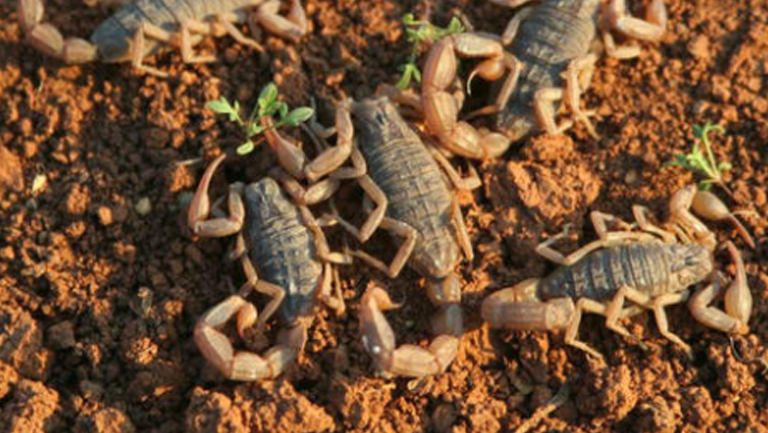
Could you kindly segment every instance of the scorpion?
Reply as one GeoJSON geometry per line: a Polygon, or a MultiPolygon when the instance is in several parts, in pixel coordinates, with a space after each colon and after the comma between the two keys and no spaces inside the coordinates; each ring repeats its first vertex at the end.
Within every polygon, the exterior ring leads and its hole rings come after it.
{"type": "MultiPolygon", "coordinates": [[[[629,224],[611,215],[595,211],[590,215],[599,239],[566,256],[552,248],[553,244],[568,235],[568,229],[536,247],[537,253],[562,266],[543,279],[529,279],[494,293],[484,300],[481,309],[482,317],[491,327],[526,330],[565,330],[565,342],[599,359],[604,359],[600,353],[576,337],[583,312],[605,316],[607,328],[634,341],[638,341],[618,321],[652,309],[660,333],[685,351],[690,358],[693,353],[691,347],[669,329],[664,307],[687,301],[689,309],[696,320],[709,327],[730,334],[747,334],[752,301],[741,256],[731,240],[724,243],[736,268],[736,276],[725,292],[725,311],[710,305],[722,291],[724,277],[714,269],[714,253],[716,246],[714,235],[689,209],[705,218],[713,220],[736,220],[722,202],[712,193],[700,192],[692,185],[675,192],[670,202],[670,218],[661,228],[648,220],[649,209],[641,206],[633,206],[636,224],[629,224]],[[709,283],[691,296],[689,287],[702,282],[709,283]],[[622,230],[608,231],[608,223],[617,224],[622,230]],[[641,231],[632,231],[637,226],[641,231]]],[[[737,227],[741,235],[750,246],[755,246],[751,238],[739,223],[737,227]]]]}
{"type": "Polygon", "coordinates": [[[360,320],[363,342],[378,368],[386,373],[405,376],[420,377],[444,372],[456,355],[463,326],[460,306],[461,294],[459,279],[453,268],[463,254],[470,262],[474,255],[458,203],[451,193],[446,176],[458,187],[473,188],[479,186],[479,178],[462,178],[444,156],[424,144],[417,133],[403,119],[394,104],[386,97],[376,97],[357,102],[347,99],[339,108],[351,113],[357,134],[351,154],[352,167],[343,167],[329,176],[339,179],[356,179],[366,195],[365,208],[370,213],[359,229],[336,214],[335,220],[364,244],[379,227],[395,237],[404,239],[389,265],[361,250],[347,252],[395,279],[407,263],[427,280],[426,289],[431,302],[439,308],[433,320],[434,339],[427,350],[413,345],[396,346],[395,336],[382,311],[398,307],[382,287],[375,285],[368,289],[361,299],[360,320]]]}
{"type": "MultiPolygon", "coordinates": [[[[623,59],[639,56],[638,46],[617,46],[609,30],[614,29],[625,36],[646,41],[658,41],[663,37],[668,16],[662,0],[653,0],[647,11],[645,21],[631,16],[626,9],[625,0],[595,0],[543,0],[537,7],[528,6],[518,11],[508,24],[500,37],[477,33],[461,33],[442,38],[431,47],[425,60],[420,99],[420,104],[427,128],[449,152],[468,158],[479,159],[501,155],[511,144],[541,129],[551,135],[561,133],[574,125],[572,120],[556,123],[556,102],[567,102],[576,120],[582,121],[593,136],[598,137],[588,117],[595,113],[580,109],[580,96],[588,87],[598,55],[590,49],[599,27],[602,34],[602,45],[609,56],[623,59]],[[493,130],[478,129],[457,117],[464,97],[460,89],[455,89],[457,57],[482,59],[469,75],[469,83],[475,76],[498,83],[494,92],[496,96],[491,104],[468,115],[494,114],[493,130]]],[[[517,7],[532,0],[490,0],[503,6],[517,7]]]]}
{"type": "Polygon", "coordinates": [[[42,52],[61,59],[67,63],[85,63],[100,59],[105,62],[119,62],[130,61],[136,69],[162,77],[167,77],[167,73],[143,63],[143,59],[165,45],[179,48],[184,62],[195,63],[215,61],[215,56],[196,55],[193,48],[206,35],[221,36],[227,33],[238,42],[260,51],[264,50],[255,40],[244,35],[235,24],[248,21],[253,30],[258,24],[271,32],[289,39],[297,39],[307,32],[307,20],[299,0],[292,0],[291,9],[286,17],[279,15],[280,1],[274,0],[117,0],[124,5],[93,32],[89,41],[79,38],[64,38],[59,30],[49,23],[43,23],[44,8],[42,0],[18,0],[19,21],[29,43],[42,52]]]}
{"type": "MultiPolygon", "coordinates": [[[[328,198],[335,184],[318,182],[305,191],[296,179],[298,173],[315,180],[338,168],[351,148],[352,123],[348,113],[340,111],[336,118],[337,146],[326,150],[308,163],[304,155],[280,148],[278,156],[287,152],[295,158],[279,158],[281,167],[271,171],[272,176],[248,185],[237,183],[231,185],[227,197],[228,215],[211,215],[218,207],[211,208],[208,192],[214,173],[226,156],[219,156],[205,171],[188,211],[188,224],[194,234],[203,237],[223,237],[238,234],[230,258],[240,260],[246,281],[238,292],[212,308],[199,319],[194,331],[194,339],[205,359],[230,380],[253,381],[277,377],[294,361],[305,344],[316,300],[320,299],[340,315],[344,310],[344,300],[337,284],[331,295],[332,264],[348,264],[351,258],[341,253],[331,252],[321,227],[326,222],[314,218],[307,206],[328,198]],[[278,334],[278,343],[262,356],[246,351],[235,352],[231,343],[219,329],[236,316],[237,328],[242,339],[253,326],[258,334],[262,331],[268,319],[276,313],[287,327],[278,334]],[[244,298],[252,289],[269,296],[271,300],[259,316],[255,306],[244,298]]],[[[282,136],[273,128],[268,128],[268,141],[277,144],[282,136]]],[[[272,126],[270,117],[262,117],[261,122],[265,127],[272,126]]]]}

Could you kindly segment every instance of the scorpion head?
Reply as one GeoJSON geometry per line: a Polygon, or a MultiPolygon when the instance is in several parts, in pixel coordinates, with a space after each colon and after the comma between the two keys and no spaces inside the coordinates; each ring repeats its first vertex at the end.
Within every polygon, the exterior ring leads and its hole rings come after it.
{"type": "Polygon", "coordinates": [[[288,214],[295,212],[295,208],[287,197],[277,181],[269,177],[267,177],[247,186],[245,193],[245,201],[250,212],[258,212],[264,220],[277,213],[282,214],[288,214]]]}
{"type": "Polygon", "coordinates": [[[453,238],[449,236],[439,236],[427,241],[421,240],[414,249],[409,261],[411,266],[424,277],[435,279],[442,279],[450,274],[459,257],[459,250],[453,238]]]}
{"type": "Polygon", "coordinates": [[[691,245],[678,245],[674,246],[673,251],[671,271],[674,278],[676,278],[680,287],[685,288],[705,280],[711,277],[714,269],[714,262],[712,254],[708,249],[699,245],[689,244],[691,245]]]}

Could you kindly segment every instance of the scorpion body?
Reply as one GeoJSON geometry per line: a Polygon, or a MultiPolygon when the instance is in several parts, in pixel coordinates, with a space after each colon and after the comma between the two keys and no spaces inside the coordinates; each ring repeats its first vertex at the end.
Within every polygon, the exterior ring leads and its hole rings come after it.
{"type": "Polygon", "coordinates": [[[208,190],[214,172],[225,157],[221,156],[207,168],[190,206],[188,220],[193,233],[205,237],[239,236],[232,256],[240,259],[247,280],[238,292],[207,311],[198,321],[194,333],[195,341],[205,358],[229,379],[251,381],[277,377],[294,361],[306,342],[306,330],[312,322],[316,302],[321,299],[339,312],[343,311],[343,302],[338,291],[333,299],[330,295],[332,273],[330,261],[343,262],[339,254],[328,252],[328,245],[319,225],[306,207],[290,200],[279,183],[270,177],[247,185],[238,183],[231,185],[227,200],[230,215],[211,218],[208,190]],[[279,333],[278,343],[261,355],[247,351],[236,351],[227,337],[220,329],[233,318],[237,317],[237,328],[242,338],[255,325],[256,332],[260,334],[268,320],[275,312],[285,328],[279,333]],[[245,299],[253,289],[272,298],[259,315],[255,306],[245,299]]]}
{"type": "Polygon", "coordinates": [[[277,312],[280,319],[287,324],[291,324],[299,317],[307,313],[314,303],[323,273],[323,264],[317,259],[314,236],[304,223],[298,209],[283,192],[277,182],[271,178],[266,178],[245,187],[244,200],[246,212],[245,228],[248,238],[250,258],[261,278],[286,290],[285,296],[277,312]]]}
{"type": "Polygon", "coordinates": [[[714,268],[715,235],[690,210],[710,220],[734,222],[748,245],[754,245],[751,237],[720,200],[711,193],[697,191],[696,186],[688,186],[676,192],[670,201],[670,218],[660,228],[650,222],[650,211],[642,206],[632,206],[637,228],[612,215],[594,211],[591,218],[599,239],[566,256],[550,247],[554,242],[567,236],[568,229],[540,244],[536,249],[537,253],[561,265],[555,272],[541,279],[529,279],[490,295],[482,304],[482,316],[492,327],[552,330],[565,329],[565,342],[602,359],[601,354],[576,337],[583,312],[603,315],[606,319],[606,327],[630,339],[636,339],[618,321],[646,310],[653,310],[660,333],[692,356],[692,348],[668,329],[665,306],[688,301],[689,310],[698,321],[709,327],[731,334],[745,334],[753,303],[740,253],[730,240],[725,244],[736,267],[736,277],[725,291],[725,310],[712,305],[723,288],[723,275],[714,268]],[[691,287],[699,283],[708,283],[691,295],[691,287]],[[608,231],[608,223],[618,225],[622,230],[608,231]]]}
{"type": "MultiPolygon", "coordinates": [[[[601,0],[547,0],[538,5],[523,20],[516,36],[508,50],[524,65],[518,79],[516,87],[506,103],[495,116],[495,128],[505,134],[513,141],[522,138],[538,129],[536,115],[532,107],[536,91],[545,88],[562,88],[566,85],[563,74],[571,61],[587,54],[596,35],[601,0]]],[[[496,92],[501,91],[498,86],[496,92]]]]}
{"type": "Polygon", "coordinates": [[[379,97],[344,104],[344,108],[350,112],[357,135],[356,146],[352,153],[355,174],[348,176],[356,178],[376,207],[370,212],[365,224],[359,230],[340,218],[340,222],[362,242],[366,242],[378,227],[388,231],[397,239],[404,239],[390,266],[360,250],[351,253],[392,277],[396,277],[407,263],[427,280],[426,290],[430,299],[439,309],[433,321],[433,333],[437,335],[427,350],[411,345],[396,346],[394,333],[380,310],[396,307],[384,289],[377,286],[368,290],[361,300],[360,317],[364,345],[380,369],[392,374],[418,377],[440,373],[446,369],[456,355],[460,336],[463,332],[462,317],[460,308],[461,290],[454,268],[463,253],[471,259],[472,253],[461,215],[440,166],[418,135],[402,118],[390,99],[379,97]]]}
{"type": "MultiPolygon", "coordinates": [[[[96,28],[90,38],[91,42],[98,47],[103,62],[115,62],[124,61],[130,53],[130,41],[145,22],[170,32],[176,30],[181,22],[193,20],[200,21],[210,21],[223,12],[234,11],[256,6],[265,0],[208,0],[204,1],[192,0],[137,0],[125,5],[96,28]]],[[[161,45],[157,39],[147,39],[144,43],[144,56],[150,55],[156,52],[161,45]]]]}
{"type": "Polygon", "coordinates": [[[59,30],[49,23],[43,22],[44,7],[41,0],[18,0],[19,21],[29,43],[46,54],[60,58],[68,63],[84,63],[99,59],[105,62],[116,62],[131,61],[134,67],[158,76],[168,76],[165,72],[143,64],[144,57],[154,53],[164,46],[180,48],[184,62],[209,62],[216,59],[212,56],[201,56],[194,53],[192,47],[201,41],[204,35],[222,36],[227,33],[240,43],[258,50],[264,50],[257,42],[241,33],[235,24],[248,21],[252,26],[259,24],[274,33],[293,40],[306,33],[306,19],[299,0],[292,0],[292,7],[287,17],[278,15],[280,5],[279,0],[147,0],[119,1],[124,4],[118,11],[100,25],[92,34],[89,41],[79,38],[64,38],[59,30]]]}
{"type": "MultiPolygon", "coordinates": [[[[427,127],[443,147],[455,154],[470,158],[494,157],[503,153],[510,144],[540,130],[552,135],[566,130],[577,120],[583,122],[594,138],[598,136],[589,118],[590,112],[580,109],[580,96],[588,88],[598,56],[593,47],[599,32],[606,54],[619,58],[639,56],[638,46],[617,47],[609,30],[615,30],[627,37],[649,41],[659,41],[664,34],[667,18],[663,0],[653,0],[647,11],[645,20],[634,18],[627,11],[625,0],[541,0],[537,6],[528,6],[518,9],[499,39],[489,38],[479,33],[465,33],[448,36],[436,42],[430,50],[425,61],[421,93],[421,103],[427,127]],[[465,120],[459,120],[459,112],[465,96],[455,89],[458,56],[483,60],[471,72],[469,80],[476,75],[488,81],[498,81],[490,105],[467,115],[492,114],[494,124],[491,131],[474,127],[465,120]],[[575,118],[556,123],[557,110],[565,103],[575,118]]],[[[490,0],[502,6],[518,7],[533,0],[490,0]]]]}
{"type": "Polygon", "coordinates": [[[712,273],[712,261],[706,248],[696,245],[670,245],[659,243],[635,243],[605,248],[592,252],[571,266],[563,266],[541,280],[538,287],[539,299],[546,300],[567,296],[573,299],[589,298],[599,301],[609,300],[615,296],[617,290],[622,287],[631,287],[652,297],[684,290],[689,286],[704,280],[712,273]],[[689,277],[700,278],[695,280],[689,277]]]}
{"type": "Polygon", "coordinates": [[[362,102],[354,112],[357,122],[359,145],[369,167],[370,176],[386,195],[388,202],[386,215],[392,219],[406,223],[416,231],[417,237],[409,262],[422,275],[432,278],[445,278],[461,253],[452,235],[449,214],[453,198],[437,163],[411,127],[396,114],[392,105],[387,102],[376,104],[362,102]]]}

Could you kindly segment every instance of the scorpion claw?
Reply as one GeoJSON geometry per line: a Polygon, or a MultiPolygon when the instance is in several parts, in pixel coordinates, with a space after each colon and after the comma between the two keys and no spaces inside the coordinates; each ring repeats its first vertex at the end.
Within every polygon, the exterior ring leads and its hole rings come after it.
{"type": "Polygon", "coordinates": [[[710,192],[706,191],[697,191],[693,199],[691,206],[695,213],[707,219],[715,221],[721,221],[726,220],[733,224],[736,228],[743,240],[753,249],[756,247],[753,239],[745,227],[733,214],[728,208],[717,196],[710,192]]]}
{"type": "Polygon", "coordinates": [[[360,310],[360,322],[363,344],[366,350],[373,358],[378,367],[384,371],[396,375],[412,377],[420,377],[442,373],[455,357],[458,351],[459,338],[449,335],[441,335],[435,338],[428,349],[413,345],[404,345],[396,347],[394,332],[380,310],[397,307],[382,288],[375,286],[368,289],[362,298],[360,310]]]}

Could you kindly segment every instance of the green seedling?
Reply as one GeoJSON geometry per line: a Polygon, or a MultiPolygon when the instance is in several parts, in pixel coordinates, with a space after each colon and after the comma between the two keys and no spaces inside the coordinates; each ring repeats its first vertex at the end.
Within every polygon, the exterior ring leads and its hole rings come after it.
{"type": "Polygon", "coordinates": [[[396,85],[399,89],[404,89],[408,87],[412,81],[421,82],[421,72],[416,63],[418,55],[424,45],[433,43],[447,36],[464,32],[465,30],[458,18],[452,18],[447,27],[443,28],[434,25],[427,21],[421,20],[416,20],[413,14],[409,13],[403,16],[402,21],[405,27],[406,36],[407,40],[412,46],[411,52],[408,57],[407,62],[399,68],[402,74],[396,85]]]}
{"type": "Polygon", "coordinates": [[[270,83],[262,89],[256,105],[246,121],[240,115],[240,104],[236,100],[233,105],[224,97],[214,101],[209,101],[205,107],[219,114],[227,115],[230,122],[236,123],[243,129],[246,136],[246,141],[236,148],[239,155],[245,155],[253,151],[255,147],[253,138],[263,133],[266,129],[260,125],[260,117],[278,117],[271,128],[279,128],[283,126],[291,126],[295,127],[311,118],[314,113],[313,109],[309,107],[299,107],[291,110],[285,102],[277,101],[278,93],[277,85],[270,83]]]}
{"type": "Polygon", "coordinates": [[[725,184],[723,178],[723,173],[732,169],[732,164],[726,161],[718,163],[715,158],[710,145],[709,134],[713,132],[725,133],[725,129],[718,125],[707,123],[704,125],[694,125],[693,130],[696,141],[693,145],[691,153],[685,154],[677,154],[673,160],[666,163],[665,166],[679,166],[691,171],[700,173],[706,177],[699,184],[700,190],[708,190],[713,184],[717,184],[723,188],[726,192],[730,193],[729,188],[725,184]],[[703,151],[699,141],[703,144],[703,151]]]}

